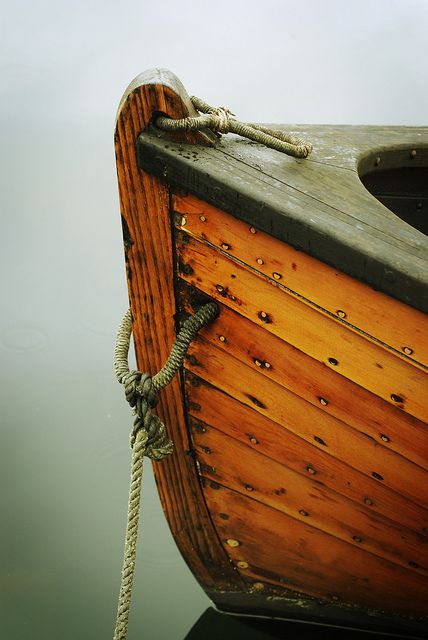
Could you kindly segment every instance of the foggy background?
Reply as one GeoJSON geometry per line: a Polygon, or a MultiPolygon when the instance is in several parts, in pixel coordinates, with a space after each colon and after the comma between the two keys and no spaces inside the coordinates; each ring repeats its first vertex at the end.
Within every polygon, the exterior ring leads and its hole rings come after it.
{"type": "MultiPolygon", "coordinates": [[[[132,418],[121,387],[114,380],[112,357],[116,327],[127,306],[127,298],[113,147],[115,113],[123,91],[134,76],[148,68],[161,65],[175,72],[188,90],[214,105],[227,104],[241,120],[288,123],[427,124],[428,0],[226,0],[190,2],[17,0],[0,4],[1,213],[1,301],[0,328],[1,386],[0,637],[10,640],[94,640],[112,637],[122,560],[130,462],[128,439],[132,418]]],[[[182,640],[209,602],[177,552],[164,519],[148,462],[145,467],[142,523],[129,639],[182,640]]]]}

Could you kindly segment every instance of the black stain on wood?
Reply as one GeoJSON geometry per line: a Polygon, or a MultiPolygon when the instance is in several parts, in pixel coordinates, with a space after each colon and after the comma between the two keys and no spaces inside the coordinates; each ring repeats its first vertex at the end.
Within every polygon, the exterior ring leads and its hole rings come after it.
{"type": "Polygon", "coordinates": [[[133,243],[127,222],[123,215],[121,217],[122,231],[123,235],[123,239],[125,251],[127,251],[132,247],[133,243]]]}
{"type": "Polygon", "coordinates": [[[247,396],[252,403],[258,407],[261,408],[265,409],[266,408],[264,404],[259,400],[255,397],[251,395],[249,395],[247,396]]]}
{"type": "Polygon", "coordinates": [[[190,276],[188,275],[193,275],[194,271],[191,265],[187,263],[186,264],[181,262],[179,262],[179,272],[185,275],[190,276]]]}
{"type": "Polygon", "coordinates": [[[193,366],[200,366],[201,363],[199,361],[193,354],[189,354],[191,355],[186,356],[186,360],[193,366]]]}

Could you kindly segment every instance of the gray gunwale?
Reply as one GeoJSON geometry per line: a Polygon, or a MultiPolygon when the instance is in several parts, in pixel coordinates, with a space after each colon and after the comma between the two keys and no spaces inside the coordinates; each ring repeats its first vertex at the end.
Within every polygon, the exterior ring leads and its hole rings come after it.
{"type": "Polygon", "coordinates": [[[234,136],[222,137],[215,147],[174,142],[151,126],[137,138],[137,153],[139,166],[147,171],[164,176],[172,185],[176,185],[254,226],[351,276],[424,312],[428,312],[428,238],[395,215],[368,192],[359,179],[358,167],[367,164],[376,155],[388,157],[392,149],[411,167],[410,150],[417,150],[414,165],[428,164],[428,129],[418,127],[336,126],[291,126],[284,127],[311,141],[315,149],[307,160],[298,160],[234,136]]]}

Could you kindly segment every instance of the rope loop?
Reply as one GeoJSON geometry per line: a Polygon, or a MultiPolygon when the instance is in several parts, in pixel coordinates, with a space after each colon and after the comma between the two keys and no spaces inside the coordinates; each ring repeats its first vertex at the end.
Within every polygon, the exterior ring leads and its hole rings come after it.
{"type": "Polygon", "coordinates": [[[159,460],[171,454],[173,449],[173,444],[168,438],[165,426],[159,418],[152,413],[152,409],[157,405],[157,393],[170,382],[182,364],[189,345],[200,328],[212,320],[218,313],[218,306],[214,303],[208,303],[202,307],[191,317],[187,319],[178,335],[166,364],[153,378],[148,374],[136,370],[130,371],[128,363],[128,356],[132,326],[132,320],[130,310],[126,313],[120,325],[117,337],[115,352],[115,370],[117,379],[124,387],[126,399],[133,410],[135,416],[134,423],[130,439],[131,448],[133,449],[138,431],[142,428],[147,436],[145,443],[144,455],[154,460],[159,460]]]}
{"type": "Polygon", "coordinates": [[[155,124],[158,128],[168,131],[184,131],[199,130],[208,128],[217,133],[234,133],[291,156],[299,158],[305,158],[312,152],[312,144],[295,137],[289,133],[252,123],[244,123],[233,118],[234,114],[226,107],[212,107],[204,101],[192,95],[191,100],[194,107],[202,115],[178,119],[172,119],[161,115],[156,118],[155,124]]]}
{"type": "Polygon", "coordinates": [[[123,318],[118,331],[115,349],[114,363],[117,380],[124,385],[126,399],[132,408],[135,416],[130,442],[132,450],[132,467],[123,564],[116,622],[113,640],[126,640],[135,568],[143,465],[144,455],[156,461],[161,460],[173,452],[173,444],[168,438],[165,426],[159,417],[153,414],[152,410],[156,405],[158,392],[170,383],[176,373],[183,363],[188,347],[200,329],[218,316],[219,308],[213,301],[203,306],[192,316],[185,321],[176,339],[167,362],[154,377],[136,370],[130,371],[128,363],[128,354],[132,329],[132,318],[129,309],[123,318]]]}
{"type": "Polygon", "coordinates": [[[230,115],[232,115],[229,109],[225,107],[219,107],[212,110],[212,113],[216,120],[213,119],[213,124],[212,128],[220,133],[226,134],[230,132],[230,115]]]}

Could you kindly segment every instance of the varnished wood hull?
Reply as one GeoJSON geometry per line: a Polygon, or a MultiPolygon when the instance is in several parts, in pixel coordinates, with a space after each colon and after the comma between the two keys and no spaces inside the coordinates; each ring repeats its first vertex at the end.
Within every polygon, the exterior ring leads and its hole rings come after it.
{"type": "Polygon", "coordinates": [[[421,311],[296,248],[264,230],[187,191],[141,168],[135,157],[135,142],[156,111],[180,118],[191,108],[172,78],[160,72],[136,83],[128,92],[119,113],[116,137],[119,182],[130,295],[138,367],[153,372],[159,369],[168,355],[180,319],[210,298],[219,303],[220,317],[200,334],[190,348],[180,382],[177,378],[161,397],[159,410],[176,445],[173,457],[155,465],[161,499],[176,542],[194,574],[216,604],[226,610],[305,619],[375,629],[390,628],[409,636],[423,637],[428,609],[428,438],[426,317],[421,311]]]}

